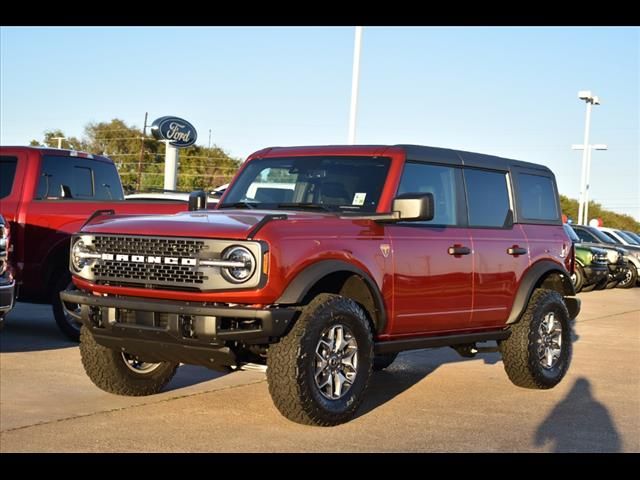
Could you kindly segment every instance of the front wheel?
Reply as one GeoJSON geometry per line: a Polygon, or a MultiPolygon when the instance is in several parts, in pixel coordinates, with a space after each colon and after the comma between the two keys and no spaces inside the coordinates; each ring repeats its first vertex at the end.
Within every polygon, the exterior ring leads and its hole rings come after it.
{"type": "Polygon", "coordinates": [[[567,372],[571,360],[572,350],[570,317],[562,297],[557,291],[545,289],[536,289],[530,299],[526,311],[520,320],[511,326],[511,336],[499,343],[505,370],[512,383],[520,387],[536,389],[549,389],[558,384],[567,372]]]}
{"type": "Polygon", "coordinates": [[[98,344],[91,333],[86,327],[82,327],[80,335],[80,350],[81,358],[85,371],[94,384],[103,390],[114,394],[130,396],[143,396],[158,393],[174,377],[178,364],[170,362],[151,363],[146,362],[131,354],[107,348],[98,344]]]}
{"type": "MultiPolygon", "coordinates": [[[[76,289],[71,279],[70,272],[66,268],[55,270],[53,277],[53,287],[51,295],[51,302],[55,320],[60,330],[72,341],[78,342],[80,338],[81,323],[77,321],[70,315],[66,313],[59,293],[68,289],[76,289]]],[[[79,305],[66,303],[65,304],[66,309],[71,311],[79,309],[79,305]]]]}
{"type": "Polygon", "coordinates": [[[623,280],[618,283],[617,287],[626,289],[631,288],[635,285],[638,278],[638,271],[633,263],[629,262],[627,267],[627,271],[623,280]]]}
{"type": "Polygon", "coordinates": [[[571,280],[574,287],[575,293],[578,293],[583,289],[584,281],[585,277],[583,268],[579,265],[575,265],[574,272],[571,276],[571,280]]]}
{"type": "Polygon", "coordinates": [[[340,424],[349,421],[354,415],[362,400],[370,378],[373,360],[373,342],[368,320],[360,306],[352,300],[338,295],[320,294],[307,305],[289,333],[277,343],[269,347],[267,377],[270,393],[276,407],[284,417],[295,422],[309,425],[328,426],[340,424]]]}

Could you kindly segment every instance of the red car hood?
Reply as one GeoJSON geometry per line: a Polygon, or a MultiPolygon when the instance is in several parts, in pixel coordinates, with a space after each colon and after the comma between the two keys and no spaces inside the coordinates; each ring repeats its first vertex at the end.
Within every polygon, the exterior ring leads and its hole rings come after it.
{"type": "Polygon", "coordinates": [[[253,229],[265,216],[286,214],[289,219],[316,218],[322,218],[328,214],[312,212],[288,212],[269,210],[230,210],[219,210],[192,212],[182,212],[171,215],[121,215],[99,216],[82,229],[82,233],[104,233],[134,235],[167,236],[241,239],[245,239],[253,229]]]}

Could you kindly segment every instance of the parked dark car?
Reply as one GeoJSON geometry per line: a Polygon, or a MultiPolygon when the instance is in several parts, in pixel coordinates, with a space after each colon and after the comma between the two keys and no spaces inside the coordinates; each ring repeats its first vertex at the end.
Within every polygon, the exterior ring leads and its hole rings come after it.
{"type": "MultiPolygon", "coordinates": [[[[626,246],[616,243],[601,231],[594,227],[579,225],[571,225],[578,236],[584,243],[590,246],[596,246],[607,250],[609,259],[609,270],[610,270],[608,282],[603,285],[599,284],[594,288],[598,289],[619,287],[620,288],[631,288],[636,284],[638,277],[638,271],[637,264],[640,260],[636,255],[640,253],[640,249],[632,254],[630,253],[631,247],[626,246]]],[[[584,287],[582,291],[587,291],[584,287]]]]}
{"type": "Polygon", "coordinates": [[[7,313],[12,309],[14,303],[15,293],[15,281],[13,277],[12,270],[9,260],[9,254],[11,249],[10,240],[10,229],[3,216],[0,214],[0,326],[1,326],[7,313]]]}
{"type": "Polygon", "coordinates": [[[566,234],[570,237],[574,244],[576,264],[574,268],[574,273],[570,276],[577,294],[584,288],[591,289],[600,284],[608,282],[608,278],[609,270],[608,265],[607,250],[593,246],[584,245],[573,229],[566,224],[563,225],[566,234]]]}

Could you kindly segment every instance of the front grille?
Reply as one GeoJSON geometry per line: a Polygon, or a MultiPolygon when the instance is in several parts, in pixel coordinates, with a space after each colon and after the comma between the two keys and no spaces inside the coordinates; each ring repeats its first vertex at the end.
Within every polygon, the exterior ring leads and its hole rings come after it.
{"type": "Polygon", "coordinates": [[[144,237],[107,236],[96,236],[94,240],[94,244],[97,251],[118,254],[162,255],[164,256],[195,257],[205,246],[205,242],[201,240],[193,240],[166,238],[144,237]]]}
{"type": "Polygon", "coordinates": [[[115,283],[124,282],[134,284],[142,284],[157,287],[170,286],[199,287],[207,281],[209,277],[197,269],[197,266],[164,263],[164,259],[168,257],[179,260],[187,258],[195,259],[201,251],[208,249],[203,240],[169,238],[114,236],[96,236],[93,241],[94,247],[98,253],[106,253],[114,255],[114,260],[100,260],[93,265],[92,271],[98,283],[115,283]],[[161,263],[136,262],[117,259],[116,255],[127,255],[130,259],[134,256],[153,256],[160,257],[161,263]]]}
{"type": "Polygon", "coordinates": [[[608,263],[607,256],[606,254],[595,254],[593,257],[593,263],[603,264],[607,264],[608,263]]]}

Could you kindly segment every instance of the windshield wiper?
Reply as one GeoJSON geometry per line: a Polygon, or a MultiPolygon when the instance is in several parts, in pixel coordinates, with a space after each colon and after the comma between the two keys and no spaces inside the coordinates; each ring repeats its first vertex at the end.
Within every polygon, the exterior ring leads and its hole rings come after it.
{"type": "Polygon", "coordinates": [[[226,203],[219,206],[220,209],[229,208],[240,208],[255,209],[257,204],[244,201],[240,201],[242,202],[237,202],[229,204],[226,203]]]}
{"type": "Polygon", "coordinates": [[[336,211],[327,206],[322,204],[312,203],[278,203],[277,206],[279,208],[296,208],[316,210],[320,210],[333,213],[336,211]]]}

